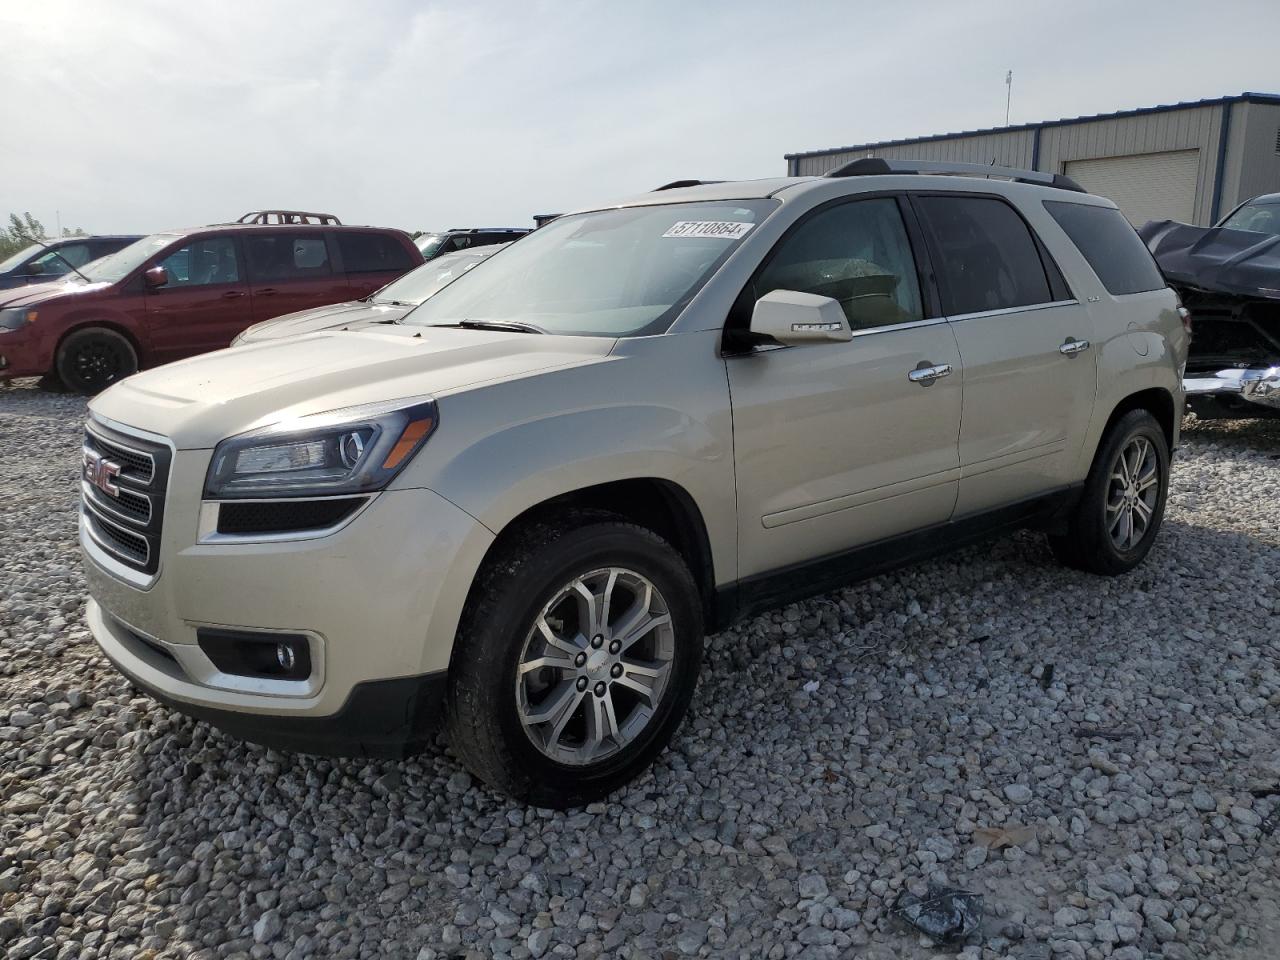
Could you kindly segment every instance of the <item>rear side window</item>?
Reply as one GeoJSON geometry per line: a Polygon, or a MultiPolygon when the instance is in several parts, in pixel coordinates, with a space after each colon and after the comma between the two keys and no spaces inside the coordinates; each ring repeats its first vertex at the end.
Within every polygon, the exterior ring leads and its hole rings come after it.
{"type": "Polygon", "coordinates": [[[412,264],[408,252],[392,237],[384,234],[356,232],[338,232],[337,237],[344,267],[348,273],[401,271],[409,269],[412,264]]]}
{"type": "Polygon", "coordinates": [[[1119,295],[1163,289],[1166,284],[1152,256],[1129,222],[1118,209],[1060,201],[1044,201],[1044,206],[1080,251],[1110,294],[1119,295]]]}
{"type": "Polygon", "coordinates": [[[1015,210],[1002,201],[986,197],[922,196],[913,199],[932,238],[935,268],[938,274],[946,313],[952,316],[1028,306],[1050,302],[1054,299],[1038,249],[1029,229],[1015,210]]]}
{"type": "Polygon", "coordinates": [[[324,236],[319,233],[295,234],[254,234],[246,237],[245,244],[250,279],[259,282],[275,282],[329,275],[331,271],[324,236]]]}
{"type": "Polygon", "coordinates": [[[807,219],[781,241],[753,284],[755,300],[778,288],[832,297],[840,302],[851,327],[856,330],[920,320],[923,314],[915,264],[897,201],[891,198],[878,198],[845,203],[825,209],[807,219]]]}

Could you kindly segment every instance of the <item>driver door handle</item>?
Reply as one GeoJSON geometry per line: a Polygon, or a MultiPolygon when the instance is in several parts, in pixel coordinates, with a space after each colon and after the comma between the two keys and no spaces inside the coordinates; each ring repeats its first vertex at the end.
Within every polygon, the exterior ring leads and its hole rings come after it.
{"type": "Polygon", "coordinates": [[[234,299],[242,297],[245,295],[243,291],[233,291],[235,290],[222,293],[222,299],[234,299]]]}
{"type": "Polygon", "coordinates": [[[928,386],[937,380],[950,375],[953,369],[951,364],[931,364],[927,361],[923,361],[908,373],[908,379],[923,386],[928,386]]]}

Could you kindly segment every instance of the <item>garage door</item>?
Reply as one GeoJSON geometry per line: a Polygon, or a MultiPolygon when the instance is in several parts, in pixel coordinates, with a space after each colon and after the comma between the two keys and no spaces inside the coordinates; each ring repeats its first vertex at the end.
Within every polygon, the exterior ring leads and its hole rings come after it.
{"type": "Polygon", "coordinates": [[[1091,193],[1112,199],[1135,227],[1152,220],[1170,219],[1194,223],[1194,206],[1199,160],[1199,150],[1187,150],[1074,161],[1066,162],[1064,172],[1091,193]]]}

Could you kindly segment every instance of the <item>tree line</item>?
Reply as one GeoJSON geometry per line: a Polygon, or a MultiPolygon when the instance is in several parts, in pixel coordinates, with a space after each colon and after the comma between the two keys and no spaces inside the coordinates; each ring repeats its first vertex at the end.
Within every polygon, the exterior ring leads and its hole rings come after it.
{"type": "MultiPolygon", "coordinates": [[[[29,212],[25,212],[20,215],[16,213],[9,213],[7,227],[0,227],[0,261],[26,247],[34,240],[45,240],[50,236],[43,224],[29,212]]],[[[83,236],[87,235],[83,229],[63,227],[60,236],[83,236]]]]}

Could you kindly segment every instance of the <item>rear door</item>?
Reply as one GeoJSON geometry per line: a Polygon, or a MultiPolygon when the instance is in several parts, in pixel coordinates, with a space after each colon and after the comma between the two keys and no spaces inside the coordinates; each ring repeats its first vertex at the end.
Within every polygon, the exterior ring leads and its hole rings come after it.
{"type": "Polygon", "coordinates": [[[960,477],[957,517],[1021,500],[1064,486],[1076,479],[1072,474],[1092,412],[1098,384],[1090,314],[1073,296],[1054,262],[1015,207],[1002,197],[970,193],[912,195],[928,240],[944,308],[956,336],[964,369],[964,409],[959,443],[960,477]]]}
{"type": "Polygon", "coordinates": [[[147,290],[145,296],[147,320],[154,359],[160,363],[228,346],[235,334],[248,325],[250,316],[249,291],[240,249],[233,234],[200,236],[164,254],[149,266],[163,266],[168,276],[167,284],[147,290]]]}
{"type": "Polygon", "coordinates": [[[726,358],[732,401],[739,524],[740,575],[747,578],[948,521],[955,503],[959,470],[957,445],[962,407],[960,357],[951,327],[926,302],[900,197],[883,196],[840,201],[812,212],[784,235],[744,292],[745,316],[730,319],[742,326],[757,298],[778,288],[838,298],[854,332],[850,342],[788,347],[762,347],[726,358]]]}
{"type": "Polygon", "coordinates": [[[421,257],[414,258],[407,248],[392,235],[374,231],[339,230],[335,234],[346,276],[349,299],[360,299],[387,284],[421,262],[421,257]]]}
{"type": "Polygon", "coordinates": [[[294,312],[343,301],[350,298],[346,275],[334,269],[325,230],[261,230],[254,228],[242,232],[252,296],[252,323],[294,312]]]}

